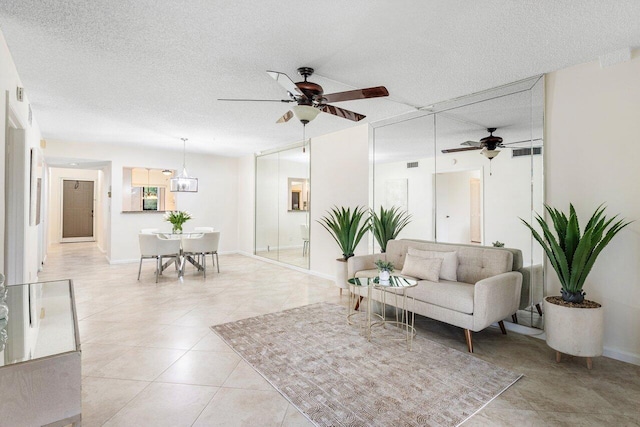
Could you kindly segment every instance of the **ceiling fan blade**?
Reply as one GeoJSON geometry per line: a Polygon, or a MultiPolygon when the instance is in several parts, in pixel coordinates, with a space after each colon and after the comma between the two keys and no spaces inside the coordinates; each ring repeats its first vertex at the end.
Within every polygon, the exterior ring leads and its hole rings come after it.
{"type": "Polygon", "coordinates": [[[357,113],[331,105],[323,105],[318,108],[322,111],[340,117],[357,122],[365,118],[367,116],[357,113]]]}
{"type": "Polygon", "coordinates": [[[467,151],[478,150],[482,148],[483,147],[467,147],[463,148],[459,148],[445,149],[441,150],[442,153],[451,153],[467,151]]]}
{"type": "Polygon", "coordinates": [[[290,120],[294,115],[292,111],[290,110],[288,111],[275,122],[278,123],[284,123],[290,120]]]}
{"type": "Polygon", "coordinates": [[[482,143],[478,141],[469,141],[471,140],[461,143],[460,145],[468,146],[472,147],[476,147],[480,148],[482,147],[482,143]]]}
{"type": "Polygon", "coordinates": [[[354,90],[323,95],[325,102],[339,102],[352,100],[373,98],[380,97],[388,96],[389,94],[388,90],[383,86],[374,87],[354,90]]]}
{"type": "Polygon", "coordinates": [[[292,80],[284,73],[279,72],[275,71],[271,71],[267,70],[267,73],[283,87],[293,96],[301,96],[306,99],[307,98],[304,94],[292,80]]]}
{"type": "Polygon", "coordinates": [[[275,100],[255,99],[220,99],[219,97],[218,101],[231,101],[252,102],[276,102],[285,103],[296,102],[293,100],[275,100]]]}
{"type": "Polygon", "coordinates": [[[502,143],[502,146],[516,144],[521,143],[525,143],[538,141],[542,141],[542,138],[536,138],[538,139],[524,140],[519,141],[504,143],[502,143]]]}

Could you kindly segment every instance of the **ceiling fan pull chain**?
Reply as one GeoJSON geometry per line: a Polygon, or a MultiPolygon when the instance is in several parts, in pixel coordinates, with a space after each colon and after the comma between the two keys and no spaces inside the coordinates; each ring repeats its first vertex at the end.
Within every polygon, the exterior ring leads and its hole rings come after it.
{"type": "Polygon", "coordinates": [[[303,153],[306,153],[306,134],[305,132],[306,128],[306,124],[303,123],[303,153]]]}

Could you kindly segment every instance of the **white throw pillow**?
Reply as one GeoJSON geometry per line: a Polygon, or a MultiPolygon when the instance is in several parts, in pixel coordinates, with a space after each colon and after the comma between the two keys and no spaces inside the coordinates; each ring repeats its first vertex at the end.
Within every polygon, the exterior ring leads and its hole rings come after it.
{"type": "Polygon", "coordinates": [[[457,281],[457,268],[458,264],[457,251],[445,252],[438,251],[420,250],[410,247],[407,254],[429,259],[438,258],[443,260],[439,278],[444,280],[453,281],[457,281]]]}
{"type": "Polygon", "coordinates": [[[402,275],[409,276],[434,282],[439,282],[440,271],[443,261],[441,258],[425,258],[407,254],[402,271],[402,275]]]}

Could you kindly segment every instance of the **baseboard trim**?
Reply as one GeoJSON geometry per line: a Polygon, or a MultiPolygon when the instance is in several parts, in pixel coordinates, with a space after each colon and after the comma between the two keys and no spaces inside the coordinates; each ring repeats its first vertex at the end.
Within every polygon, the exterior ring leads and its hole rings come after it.
{"type": "Polygon", "coordinates": [[[624,362],[629,363],[640,366],[640,355],[632,353],[617,349],[614,349],[609,347],[605,347],[603,351],[603,355],[610,358],[624,362]]]}
{"type": "Polygon", "coordinates": [[[321,273],[308,269],[306,269],[288,264],[273,260],[250,253],[243,251],[236,251],[237,254],[245,256],[268,263],[291,269],[300,272],[308,274],[315,277],[319,277],[325,279],[335,281],[335,276],[328,275],[321,273]]]}

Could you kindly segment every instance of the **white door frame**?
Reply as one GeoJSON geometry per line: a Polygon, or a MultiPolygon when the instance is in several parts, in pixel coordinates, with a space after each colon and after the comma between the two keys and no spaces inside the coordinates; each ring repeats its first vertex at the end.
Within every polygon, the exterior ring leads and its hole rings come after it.
{"type": "Polygon", "coordinates": [[[59,230],[59,243],[80,242],[96,242],[96,179],[61,177],[59,182],[60,190],[60,207],[59,230]],[[93,201],[92,233],[92,237],[83,237],[65,238],[63,237],[64,203],[64,180],[77,181],[84,181],[93,182],[93,201]]]}
{"type": "Polygon", "coordinates": [[[6,90],[6,111],[5,124],[6,128],[5,163],[6,172],[5,177],[5,210],[3,271],[6,276],[6,283],[10,285],[24,283],[27,279],[25,278],[26,270],[25,236],[28,218],[26,195],[29,189],[25,188],[26,160],[26,132],[25,127],[10,102],[10,95],[6,90]]]}

